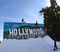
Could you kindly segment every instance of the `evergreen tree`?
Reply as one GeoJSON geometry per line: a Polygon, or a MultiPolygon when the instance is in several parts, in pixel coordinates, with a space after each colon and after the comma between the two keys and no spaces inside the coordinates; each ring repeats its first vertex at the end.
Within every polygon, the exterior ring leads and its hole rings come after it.
{"type": "Polygon", "coordinates": [[[56,41],[60,41],[60,7],[57,5],[56,0],[50,0],[51,6],[50,7],[42,8],[42,10],[38,13],[42,13],[44,16],[44,27],[48,30],[46,32],[54,41],[54,50],[58,49],[57,48],[56,41]]]}

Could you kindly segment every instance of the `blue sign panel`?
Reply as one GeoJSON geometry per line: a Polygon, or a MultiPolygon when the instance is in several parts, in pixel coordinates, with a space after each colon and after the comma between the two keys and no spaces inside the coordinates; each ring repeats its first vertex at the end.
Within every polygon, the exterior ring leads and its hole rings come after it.
{"type": "Polygon", "coordinates": [[[22,39],[35,38],[40,37],[44,37],[46,35],[44,29],[44,25],[42,24],[37,24],[37,25],[33,23],[21,23],[9,22],[5,22],[4,25],[4,34],[3,38],[6,39],[20,39],[18,40],[22,39]]]}

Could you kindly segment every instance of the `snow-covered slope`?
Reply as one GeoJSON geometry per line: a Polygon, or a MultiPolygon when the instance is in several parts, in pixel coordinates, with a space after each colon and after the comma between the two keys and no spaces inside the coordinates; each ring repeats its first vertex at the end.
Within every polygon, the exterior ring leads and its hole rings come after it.
{"type": "MultiPolygon", "coordinates": [[[[10,39],[6,40],[8,39],[4,39],[0,45],[0,52],[60,52],[60,50],[52,51],[53,49],[53,40],[50,39],[49,36],[47,36],[43,38],[32,38],[25,40],[18,40],[12,39],[12,40],[10,39]]],[[[57,46],[60,47],[60,45],[57,46]]]]}

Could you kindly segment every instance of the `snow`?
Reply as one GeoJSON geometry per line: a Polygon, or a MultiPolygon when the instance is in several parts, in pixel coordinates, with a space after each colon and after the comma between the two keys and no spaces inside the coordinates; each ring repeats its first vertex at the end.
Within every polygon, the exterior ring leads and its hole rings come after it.
{"type": "MultiPolygon", "coordinates": [[[[22,40],[10,39],[5,39],[1,42],[3,43],[0,43],[0,52],[60,52],[60,50],[52,51],[54,47],[53,46],[53,40],[48,36],[47,36],[43,38],[38,37],[40,38],[31,38],[26,40],[22,40]]],[[[60,47],[59,42],[56,43],[58,43],[58,47],[60,47]]]]}

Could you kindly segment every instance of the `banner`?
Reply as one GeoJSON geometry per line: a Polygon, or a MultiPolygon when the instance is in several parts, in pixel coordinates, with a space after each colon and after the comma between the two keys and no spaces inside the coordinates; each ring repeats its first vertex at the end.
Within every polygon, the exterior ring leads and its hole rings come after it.
{"type": "Polygon", "coordinates": [[[44,29],[44,25],[42,24],[37,24],[37,25],[33,23],[19,23],[9,22],[5,22],[4,25],[4,34],[3,32],[4,36],[3,34],[3,39],[16,39],[20,40],[21,39],[26,39],[31,38],[44,37],[46,35],[44,29]]]}

